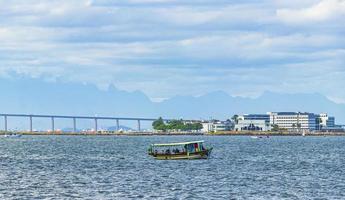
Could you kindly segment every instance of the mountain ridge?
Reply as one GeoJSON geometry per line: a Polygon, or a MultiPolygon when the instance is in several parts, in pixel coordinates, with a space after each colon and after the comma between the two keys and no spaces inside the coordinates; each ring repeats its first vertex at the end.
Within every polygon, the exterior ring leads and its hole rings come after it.
{"type": "Polygon", "coordinates": [[[143,92],[139,91],[129,92],[117,89],[114,85],[109,86],[108,90],[101,90],[93,85],[76,83],[52,82],[48,82],[38,79],[24,79],[16,80],[0,79],[0,90],[7,93],[0,98],[0,107],[1,113],[49,114],[64,115],[88,115],[130,117],[148,117],[153,118],[161,116],[167,118],[181,118],[204,119],[216,118],[221,119],[228,119],[234,114],[263,113],[270,111],[291,111],[312,112],[317,113],[326,112],[336,117],[337,122],[344,123],[345,104],[336,103],[319,93],[306,93],[284,94],[267,91],[258,97],[254,98],[240,97],[232,96],[222,91],[215,91],[197,97],[191,96],[175,96],[160,102],[152,102],[143,92]]]}

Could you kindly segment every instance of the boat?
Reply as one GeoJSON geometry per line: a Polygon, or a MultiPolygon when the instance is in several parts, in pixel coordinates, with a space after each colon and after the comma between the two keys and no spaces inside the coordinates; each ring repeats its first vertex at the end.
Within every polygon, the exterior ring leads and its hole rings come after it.
{"type": "Polygon", "coordinates": [[[268,136],[251,136],[252,139],[259,139],[266,138],[270,138],[270,136],[266,135],[268,136]]]}
{"type": "Polygon", "coordinates": [[[305,130],[303,130],[302,135],[304,138],[306,135],[305,130]]]}
{"type": "Polygon", "coordinates": [[[22,136],[21,134],[13,133],[7,133],[9,134],[5,134],[4,137],[9,138],[18,138],[22,136]]]}
{"type": "Polygon", "coordinates": [[[160,144],[151,144],[148,150],[148,154],[154,158],[158,160],[171,160],[192,159],[208,159],[210,156],[213,148],[206,148],[204,145],[204,141],[193,141],[189,142],[172,143],[160,144]]]}

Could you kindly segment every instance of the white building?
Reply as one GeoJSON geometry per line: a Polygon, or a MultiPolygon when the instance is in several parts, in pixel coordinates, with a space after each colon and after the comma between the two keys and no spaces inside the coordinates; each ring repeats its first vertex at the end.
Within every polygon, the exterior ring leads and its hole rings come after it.
{"type": "Polygon", "coordinates": [[[202,132],[215,132],[228,131],[232,130],[233,124],[232,125],[231,121],[223,121],[214,120],[210,121],[206,121],[201,123],[203,126],[202,132]]]}
{"type": "Polygon", "coordinates": [[[267,131],[271,130],[274,125],[278,125],[279,128],[293,131],[300,130],[306,130],[310,131],[317,130],[337,130],[340,128],[335,126],[335,118],[327,115],[326,113],[318,114],[303,112],[270,112],[266,114],[246,114],[238,116],[235,126],[234,130],[239,131],[253,130],[254,131],[267,131]]]}
{"type": "Polygon", "coordinates": [[[294,130],[298,129],[307,130],[315,130],[316,128],[316,119],[318,116],[312,113],[291,112],[272,112],[267,114],[271,115],[270,116],[270,124],[274,125],[278,125],[280,129],[281,128],[289,130],[294,130]]]}
{"type": "Polygon", "coordinates": [[[259,114],[252,114],[248,115],[242,115],[238,116],[237,121],[237,122],[235,125],[235,131],[267,131],[271,130],[271,127],[269,119],[270,119],[269,115],[259,114]]]}
{"type": "Polygon", "coordinates": [[[235,126],[235,131],[267,131],[271,130],[271,126],[263,120],[239,120],[237,124],[235,126]]]}
{"type": "Polygon", "coordinates": [[[212,130],[212,125],[213,123],[206,121],[201,123],[203,127],[201,131],[205,133],[211,132],[212,130]]]}
{"type": "Polygon", "coordinates": [[[329,117],[327,113],[321,113],[318,117],[318,119],[316,121],[316,129],[319,130],[331,130],[336,128],[335,123],[335,118],[330,116],[329,117]]]}

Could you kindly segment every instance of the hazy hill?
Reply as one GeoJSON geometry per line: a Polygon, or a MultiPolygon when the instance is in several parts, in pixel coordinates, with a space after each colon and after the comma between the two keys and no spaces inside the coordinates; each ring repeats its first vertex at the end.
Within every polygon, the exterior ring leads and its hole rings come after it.
{"type": "Polygon", "coordinates": [[[336,104],[320,94],[279,94],[270,92],[266,92],[261,96],[255,99],[238,97],[233,97],[221,91],[213,92],[199,97],[183,96],[177,96],[159,103],[152,102],[146,95],[139,91],[133,92],[127,92],[119,90],[114,87],[110,87],[107,91],[103,91],[92,85],[88,85],[72,83],[52,82],[47,82],[36,79],[0,79],[0,89],[2,93],[0,100],[0,113],[20,113],[78,115],[96,115],[130,117],[156,117],[160,116],[172,118],[185,118],[202,119],[217,118],[224,119],[229,118],[236,113],[265,113],[268,111],[291,111],[326,112],[337,117],[337,123],[345,123],[345,104],[336,104]]]}

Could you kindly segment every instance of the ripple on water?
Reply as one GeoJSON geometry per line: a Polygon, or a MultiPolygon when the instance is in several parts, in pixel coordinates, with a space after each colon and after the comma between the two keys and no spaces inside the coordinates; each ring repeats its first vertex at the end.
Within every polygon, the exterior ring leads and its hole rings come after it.
{"type": "Polygon", "coordinates": [[[273,137],[263,140],[253,140],[249,137],[204,137],[200,136],[144,137],[96,137],[74,136],[25,136],[16,140],[0,140],[0,199],[76,199],[80,198],[85,199],[317,199],[342,199],[345,195],[345,167],[344,148],[345,138],[341,137],[273,137]],[[146,154],[149,143],[183,141],[205,139],[208,144],[214,147],[212,158],[208,160],[186,161],[159,161],[149,158],[146,154]]]}

